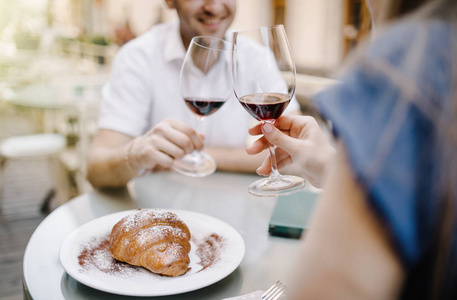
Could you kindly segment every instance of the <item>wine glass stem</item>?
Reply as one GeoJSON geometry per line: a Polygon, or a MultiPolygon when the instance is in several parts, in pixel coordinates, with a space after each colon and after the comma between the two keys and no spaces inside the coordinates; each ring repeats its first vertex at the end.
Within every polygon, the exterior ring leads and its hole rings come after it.
{"type": "MultiPolygon", "coordinates": [[[[197,120],[196,129],[197,134],[199,134],[201,132],[201,128],[204,120],[204,117],[200,116],[197,116],[197,120]]],[[[193,156],[194,160],[199,161],[201,160],[201,154],[202,149],[199,150],[197,149],[193,151],[193,156]]]]}
{"type": "Polygon", "coordinates": [[[196,129],[197,134],[200,133],[201,130],[201,126],[204,120],[204,117],[200,116],[197,116],[197,120],[196,129]]]}
{"type": "Polygon", "coordinates": [[[271,173],[269,177],[270,181],[275,181],[281,178],[281,175],[278,170],[277,165],[275,152],[276,150],[276,146],[270,143],[269,146],[270,157],[271,163],[271,173]]]}
{"type": "MultiPolygon", "coordinates": [[[[281,180],[282,176],[279,172],[277,167],[276,154],[275,155],[277,146],[270,143],[269,144],[269,149],[271,165],[271,172],[269,178],[268,178],[270,182],[272,181],[276,181],[281,180]]],[[[268,123],[274,126],[275,121],[264,121],[264,123],[268,123]]]]}

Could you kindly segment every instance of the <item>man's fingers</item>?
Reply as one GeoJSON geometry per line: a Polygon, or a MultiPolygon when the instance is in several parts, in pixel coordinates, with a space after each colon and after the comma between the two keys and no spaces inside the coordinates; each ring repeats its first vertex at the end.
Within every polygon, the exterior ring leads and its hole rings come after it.
{"type": "Polygon", "coordinates": [[[156,149],[174,158],[179,158],[183,157],[186,153],[186,150],[165,139],[161,137],[159,138],[154,138],[153,136],[152,141],[152,145],[154,145],[156,149]]]}
{"type": "Polygon", "coordinates": [[[182,149],[187,153],[191,153],[194,149],[201,149],[203,146],[203,142],[198,135],[194,133],[189,136],[189,132],[182,131],[171,127],[166,129],[166,131],[160,131],[158,139],[162,138],[169,141],[178,147],[182,149]]]}
{"type": "MultiPolygon", "coordinates": [[[[196,149],[200,149],[203,148],[203,140],[192,127],[180,122],[174,122],[171,124],[173,129],[174,129],[179,133],[186,135],[190,140],[192,144],[192,148],[196,149]]],[[[181,136],[180,135],[180,139],[175,142],[182,143],[187,143],[187,141],[181,136]]],[[[179,138],[179,135],[175,136],[179,138]]]]}
{"type": "Polygon", "coordinates": [[[168,168],[172,165],[174,159],[169,155],[163,152],[152,146],[148,147],[150,148],[144,149],[144,154],[142,160],[142,165],[146,168],[152,168],[158,165],[168,168]]]}
{"type": "Polygon", "coordinates": [[[195,149],[199,149],[203,148],[203,140],[196,132],[193,128],[179,121],[172,119],[166,119],[158,124],[149,134],[157,134],[162,136],[166,139],[170,141],[183,149],[188,153],[189,153],[195,149]]]}

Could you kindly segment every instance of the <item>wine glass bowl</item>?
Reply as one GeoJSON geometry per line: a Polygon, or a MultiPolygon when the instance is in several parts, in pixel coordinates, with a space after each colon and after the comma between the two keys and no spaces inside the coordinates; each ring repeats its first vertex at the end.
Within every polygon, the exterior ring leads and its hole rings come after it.
{"type": "Polygon", "coordinates": [[[190,97],[184,99],[186,104],[192,112],[202,117],[208,116],[212,114],[218,110],[225,103],[226,99],[211,99],[196,97],[194,98],[190,97]]]}
{"type": "MultiPolygon", "coordinates": [[[[231,56],[232,87],[239,102],[251,116],[261,122],[275,123],[276,119],[280,117],[286,109],[295,93],[295,65],[291,56],[290,49],[285,31],[282,25],[263,27],[251,30],[237,31],[233,33],[231,56]]],[[[255,196],[272,197],[287,195],[301,190],[305,185],[304,178],[290,175],[281,175],[277,168],[275,153],[276,145],[270,145],[271,173],[268,178],[261,179],[251,184],[247,190],[255,196]]]]}
{"type": "Polygon", "coordinates": [[[243,96],[238,99],[240,103],[250,115],[260,121],[275,123],[276,119],[280,117],[288,105],[291,99],[287,94],[274,93],[266,94],[259,93],[257,94],[252,94],[243,96]]]}
{"type": "MultiPolygon", "coordinates": [[[[230,73],[230,48],[231,44],[221,39],[213,37],[197,36],[192,39],[188,49],[181,69],[179,82],[181,94],[187,107],[196,115],[197,123],[197,132],[199,132],[199,128],[204,119],[219,110],[227,100],[231,94],[230,73]]],[[[175,159],[172,167],[176,171],[187,176],[198,177],[203,177],[212,174],[216,169],[216,164],[213,158],[202,150],[196,150],[191,153],[186,155],[180,159],[175,159]]]]}

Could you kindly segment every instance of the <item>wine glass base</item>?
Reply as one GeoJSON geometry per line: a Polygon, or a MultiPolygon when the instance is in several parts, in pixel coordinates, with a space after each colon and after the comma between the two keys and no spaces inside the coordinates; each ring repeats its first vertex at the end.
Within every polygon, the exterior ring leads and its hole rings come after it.
{"type": "Polygon", "coordinates": [[[264,197],[276,197],[288,195],[300,191],[305,185],[305,180],[300,177],[289,175],[283,175],[280,180],[274,181],[269,178],[260,179],[251,184],[248,188],[249,193],[255,196],[264,197]]]}
{"type": "Polygon", "coordinates": [[[174,161],[172,168],[177,172],[187,176],[194,177],[204,177],[210,175],[215,172],[216,168],[216,164],[213,158],[204,152],[199,152],[200,159],[196,159],[195,154],[189,154],[185,155],[182,159],[174,161]]]}

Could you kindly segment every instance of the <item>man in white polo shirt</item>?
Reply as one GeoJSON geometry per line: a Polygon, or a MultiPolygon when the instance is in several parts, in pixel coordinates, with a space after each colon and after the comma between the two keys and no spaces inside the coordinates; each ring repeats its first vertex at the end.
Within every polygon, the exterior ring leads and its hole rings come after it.
{"type": "MultiPolygon", "coordinates": [[[[254,172],[263,160],[264,156],[253,157],[247,155],[245,149],[248,136],[248,130],[253,119],[232,96],[217,113],[207,118],[202,127],[204,138],[195,131],[196,117],[185,104],[180,94],[179,85],[179,74],[186,50],[192,38],[198,35],[212,36],[228,39],[226,31],[232,22],[236,11],[236,0],[166,0],[168,7],[176,9],[180,20],[154,26],[151,30],[126,44],[120,50],[114,62],[111,77],[104,89],[99,122],[99,131],[94,140],[88,156],[88,179],[94,187],[123,186],[141,170],[157,170],[171,167],[173,160],[202,147],[204,142],[205,151],[215,159],[218,169],[223,171],[254,172]]],[[[288,112],[300,110],[295,98],[288,107],[288,112]]]]}

